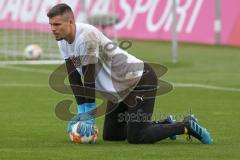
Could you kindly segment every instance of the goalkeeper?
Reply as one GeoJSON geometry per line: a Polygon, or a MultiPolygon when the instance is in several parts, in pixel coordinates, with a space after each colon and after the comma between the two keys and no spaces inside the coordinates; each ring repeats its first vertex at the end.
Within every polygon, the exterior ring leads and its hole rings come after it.
{"type": "MultiPolygon", "coordinates": [[[[176,135],[187,134],[196,138],[205,144],[211,144],[212,140],[207,130],[199,125],[198,121],[191,115],[186,116],[182,122],[174,122],[170,115],[164,121],[151,121],[155,101],[156,91],[158,80],[156,75],[151,67],[147,64],[126,52],[117,46],[101,32],[90,24],[76,23],[71,8],[65,4],[58,4],[50,9],[47,15],[49,18],[49,22],[52,32],[57,40],[61,55],[65,60],[70,84],[78,105],[78,113],[85,113],[90,111],[96,109],[95,94],[95,90],[102,91],[103,95],[108,99],[107,109],[105,117],[103,132],[103,139],[107,141],[117,141],[126,140],[130,143],[138,144],[147,143],[153,143],[169,137],[174,140],[176,135]],[[86,91],[86,95],[80,95],[74,86],[82,86],[94,89],[86,91]],[[130,120],[125,118],[124,114],[133,115],[130,120]]],[[[88,136],[93,133],[95,122],[94,116],[84,121],[83,120],[79,134],[88,136]]],[[[77,122],[73,119],[68,126],[68,132],[70,132],[72,125],[77,122]]]]}

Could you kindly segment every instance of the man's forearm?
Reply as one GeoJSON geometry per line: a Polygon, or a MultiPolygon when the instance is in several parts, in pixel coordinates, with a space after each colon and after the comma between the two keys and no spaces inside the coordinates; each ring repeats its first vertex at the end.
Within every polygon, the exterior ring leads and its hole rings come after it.
{"type": "Polygon", "coordinates": [[[84,76],[84,87],[86,87],[84,91],[85,94],[88,95],[89,95],[89,97],[85,97],[85,102],[88,103],[94,103],[95,101],[95,64],[90,64],[82,67],[84,76]],[[90,88],[91,88],[91,90],[87,89],[90,88]]]}
{"type": "Polygon", "coordinates": [[[79,105],[85,103],[85,98],[77,93],[79,93],[79,91],[77,89],[79,88],[75,86],[83,86],[82,82],[81,81],[81,76],[78,72],[73,63],[72,60],[68,59],[64,60],[66,61],[66,65],[68,73],[69,82],[70,84],[74,95],[77,103],[79,105]]]}

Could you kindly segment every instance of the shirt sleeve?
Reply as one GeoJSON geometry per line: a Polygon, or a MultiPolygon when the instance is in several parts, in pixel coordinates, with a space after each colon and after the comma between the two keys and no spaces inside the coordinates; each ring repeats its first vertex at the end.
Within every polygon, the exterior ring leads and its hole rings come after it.
{"type": "Polygon", "coordinates": [[[77,51],[80,56],[81,64],[83,66],[85,66],[91,64],[96,64],[98,62],[99,50],[99,45],[98,41],[99,41],[96,33],[92,31],[85,33],[82,36],[81,40],[77,42],[77,51]]]}
{"type": "Polygon", "coordinates": [[[85,99],[83,94],[82,96],[79,91],[79,87],[82,87],[83,85],[82,81],[81,80],[81,76],[76,69],[71,59],[65,59],[67,72],[68,72],[68,77],[71,88],[76,100],[77,104],[79,105],[85,103],[85,99]]]}

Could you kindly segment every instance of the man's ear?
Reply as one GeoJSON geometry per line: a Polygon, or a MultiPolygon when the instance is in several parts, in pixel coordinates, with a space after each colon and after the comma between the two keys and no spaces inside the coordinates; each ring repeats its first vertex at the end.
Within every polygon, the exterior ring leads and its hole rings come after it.
{"type": "Polygon", "coordinates": [[[74,24],[74,20],[72,19],[70,19],[69,22],[70,24],[74,24]]]}

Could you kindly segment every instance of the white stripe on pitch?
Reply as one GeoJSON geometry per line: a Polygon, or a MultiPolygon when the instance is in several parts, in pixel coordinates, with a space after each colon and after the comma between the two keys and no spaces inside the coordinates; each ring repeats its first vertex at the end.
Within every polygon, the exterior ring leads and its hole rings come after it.
{"type": "Polygon", "coordinates": [[[199,84],[183,83],[170,83],[173,84],[174,87],[179,88],[200,88],[212,90],[227,91],[236,92],[240,92],[240,89],[238,88],[231,88],[227,87],[215,86],[211,85],[199,84]]]}
{"type": "MultiPolygon", "coordinates": [[[[229,92],[240,92],[240,89],[238,88],[232,88],[217,86],[208,85],[200,84],[181,83],[172,83],[175,88],[198,88],[210,90],[224,91],[229,92]]],[[[33,87],[31,88],[36,87],[49,87],[49,85],[47,84],[31,84],[27,83],[29,84],[19,83],[2,83],[4,84],[0,84],[0,87],[33,87]]]]}
{"type": "Polygon", "coordinates": [[[4,87],[8,88],[15,87],[30,88],[40,88],[49,87],[49,85],[45,84],[33,84],[27,83],[29,84],[19,83],[2,83],[4,84],[0,84],[0,87],[4,87]]]}
{"type": "MultiPolygon", "coordinates": [[[[238,88],[233,88],[218,86],[209,85],[203,84],[185,83],[169,82],[176,88],[199,88],[211,90],[225,91],[234,92],[240,92],[240,89],[238,88]]],[[[34,69],[25,67],[15,66],[4,65],[0,65],[0,68],[10,69],[19,71],[28,72],[38,73],[49,74],[53,72],[50,70],[34,69]]],[[[27,84],[21,84],[18,86],[18,84],[13,84],[13,88],[14,86],[18,87],[24,87],[24,85],[27,86],[27,84]]],[[[7,86],[11,87],[11,84],[7,85],[9,84],[1,85],[0,83],[0,87],[7,86]]],[[[34,87],[34,83],[33,85],[29,85],[29,86],[34,87]]],[[[39,86],[35,86],[37,87],[41,87],[41,85],[39,86]]],[[[46,87],[45,85],[44,87],[46,87]]]]}
{"type": "Polygon", "coordinates": [[[47,65],[51,65],[62,64],[65,62],[62,60],[38,60],[34,61],[34,60],[32,61],[4,61],[0,62],[0,65],[44,65],[42,64],[47,65]]]}
{"type": "Polygon", "coordinates": [[[12,66],[10,65],[0,65],[0,68],[9,69],[18,71],[27,72],[35,73],[50,74],[52,72],[54,72],[50,70],[36,69],[35,69],[28,67],[12,66]]]}

